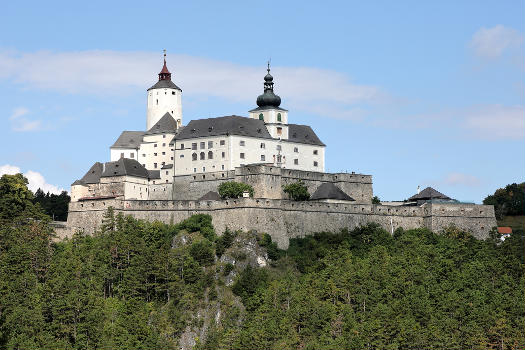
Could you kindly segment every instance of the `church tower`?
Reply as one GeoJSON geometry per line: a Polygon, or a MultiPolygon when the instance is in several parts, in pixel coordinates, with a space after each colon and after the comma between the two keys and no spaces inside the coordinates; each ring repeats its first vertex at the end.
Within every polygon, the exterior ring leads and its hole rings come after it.
{"type": "Polygon", "coordinates": [[[264,93],[258,96],[256,102],[258,107],[249,111],[251,118],[263,120],[270,134],[273,138],[284,139],[288,139],[288,110],[279,107],[281,103],[281,98],[274,93],[274,88],[273,77],[270,73],[270,65],[268,61],[267,73],[264,79],[264,93]]]}
{"type": "Polygon", "coordinates": [[[166,60],[166,53],[164,49],[164,64],[161,71],[158,75],[158,82],[147,90],[147,123],[146,130],[151,129],[167,112],[175,119],[178,128],[182,125],[182,105],[181,101],[182,91],[179,87],[172,82],[170,73],[167,67],[166,60]]]}

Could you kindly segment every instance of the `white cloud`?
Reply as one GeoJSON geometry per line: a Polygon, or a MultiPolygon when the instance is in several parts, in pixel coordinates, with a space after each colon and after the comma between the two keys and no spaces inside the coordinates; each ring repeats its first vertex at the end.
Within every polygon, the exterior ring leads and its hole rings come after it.
{"type": "Polygon", "coordinates": [[[20,132],[33,131],[40,129],[41,125],[42,124],[40,120],[30,120],[23,116],[29,113],[28,109],[23,107],[19,107],[14,109],[9,119],[11,123],[12,130],[20,132]]]}
{"type": "Polygon", "coordinates": [[[466,117],[462,125],[475,135],[481,137],[491,139],[522,139],[525,135],[525,108],[522,106],[487,105],[474,108],[466,112],[466,117]]]}
{"type": "MultiPolygon", "coordinates": [[[[152,85],[161,66],[161,58],[159,54],[147,52],[124,52],[91,50],[76,52],[56,52],[42,51],[30,53],[0,52],[0,76],[12,80],[26,88],[50,89],[73,94],[119,95],[127,93],[131,90],[144,89],[152,85]]],[[[331,70],[306,67],[282,67],[276,66],[271,68],[275,79],[276,92],[286,100],[286,107],[297,109],[316,108],[328,116],[338,118],[353,118],[354,113],[350,112],[359,103],[375,103],[383,99],[384,95],[378,87],[352,83],[347,75],[331,70]]],[[[183,90],[188,97],[201,95],[218,97],[233,101],[255,102],[256,97],[262,92],[263,77],[266,73],[263,65],[255,67],[185,55],[169,54],[168,59],[168,66],[173,74],[173,79],[183,90]]]]}
{"type": "MultiPolygon", "coordinates": [[[[48,192],[56,194],[60,194],[60,193],[65,190],[54,185],[48,184],[45,179],[40,173],[30,170],[23,174],[28,180],[28,187],[31,191],[36,192],[40,188],[46,193],[48,192]]],[[[7,164],[0,166],[0,176],[7,174],[11,175],[21,173],[21,168],[7,164]]]]}
{"type": "Polygon", "coordinates": [[[446,175],[445,179],[441,182],[444,183],[442,184],[455,186],[456,185],[474,187],[480,185],[481,181],[476,177],[471,175],[460,173],[451,173],[447,175],[446,175]]]}
{"type": "Polygon", "coordinates": [[[469,45],[477,56],[484,58],[493,59],[503,56],[504,50],[520,48],[523,41],[523,35],[514,29],[506,27],[502,25],[497,25],[490,28],[480,28],[473,36],[469,45]]]}

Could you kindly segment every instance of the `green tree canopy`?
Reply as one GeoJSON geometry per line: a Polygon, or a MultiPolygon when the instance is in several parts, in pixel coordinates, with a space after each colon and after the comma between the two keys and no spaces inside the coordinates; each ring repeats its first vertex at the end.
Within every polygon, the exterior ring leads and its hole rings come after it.
{"type": "Polygon", "coordinates": [[[253,187],[247,184],[233,181],[229,181],[223,183],[218,186],[218,190],[219,194],[223,199],[236,198],[242,197],[244,191],[248,191],[251,197],[253,197],[254,193],[253,187]]]}
{"type": "Polygon", "coordinates": [[[500,220],[503,216],[512,215],[525,215],[525,183],[518,184],[514,183],[508,185],[504,188],[497,189],[493,195],[489,195],[483,200],[483,204],[490,205],[494,205],[496,216],[500,220]]]}
{"type": "Polygon", "coordinates": [[[310,196],[310,193],[309,193],[307,188],[304,183],[305,182],[299,181],[292,183],[285,186],[283,186],[283,190],[289,197],[290,198],[295,201],[305,201],[309,200],[310,196]]]}

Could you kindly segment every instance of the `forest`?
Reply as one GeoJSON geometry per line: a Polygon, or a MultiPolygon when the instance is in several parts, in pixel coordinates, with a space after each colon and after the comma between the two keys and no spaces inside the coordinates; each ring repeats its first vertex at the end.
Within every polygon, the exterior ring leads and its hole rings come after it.
{"type": "Polygon", "coordinates": [[[279,250],[269,235],[257,232],[215,232],[210,215],[195,215],[180,223],[167,224],[137,220],[108,210],[102,225],[92,237],[78,233],[70,240],[56,241],[49,223],[51,219],[27,188],[27,180],[21,175],[4,175],[0,180],[0,349],[224,349],[523,349],[525,345],[525,255],[523,231],[516,231],[502,243],[495,234],[485,241],[476,240],[468,233],[451,226],[439,234],[424,229],[396,230],[393,235],[373,224],[338,232],[322,232],[304,238],[292,239],[287,250],[279,250]]]}

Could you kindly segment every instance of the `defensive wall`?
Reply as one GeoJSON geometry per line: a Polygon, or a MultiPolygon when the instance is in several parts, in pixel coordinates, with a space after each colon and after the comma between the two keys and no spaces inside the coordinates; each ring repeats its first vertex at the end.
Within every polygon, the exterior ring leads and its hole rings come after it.
{"type": "Polygon", "coordinates": [[[195,214],[208,214],[212,216],[214,226],[219,236],[227,227],[233,230],[255,230],[268,233],[281,249],[288,247],[289,239],[323,231],[337,231],[343,228],[351,229],[370,222],[376,222],[390,232],[399,227],[406,229],[426,227],[437,233],[451,224],[469,231],[477,238],[486,239],[492,227],[496,226],[493,206],[466,204],[457,204],[427,203],[421,206],[390,206],[361,203],[328,203],[315,201],[297,202],[288,200],[256,198],[240,198],[220,201],[176,200],[133,200],[111,199],[91,199],[70,203],[67,227],[63,228],[57,227],[56,231],[60,238],[68,237],[78,230],[91,234],[101,225],[104,213],[110,206],[118,212],[140,219],[151,221],[157,220],[166,223],[177,223],[195,214]]]}
{"type": "Polygon", "coordinates": [[[287,169],[263,164],[239,166],[234,170],[192,174],[174,177],[172,194],[174,200],[196,200],[210,191],[217,191],[218,186],[222,183],[228,181],[242,182],[251,185],[254,189],[254,198],[283,199],[287,197],[283,190],[283,186],[301,180],[308,188],[309,193],[314,193],[321,184],[331,182],[353,198],[358,203],[370,203],[373,196],[372,183],[372,175],[341,173],[326,173],[287,169]]]}

